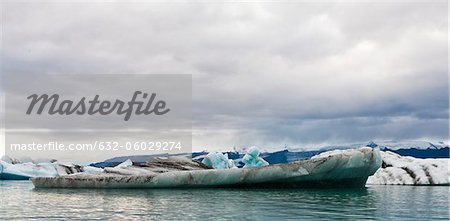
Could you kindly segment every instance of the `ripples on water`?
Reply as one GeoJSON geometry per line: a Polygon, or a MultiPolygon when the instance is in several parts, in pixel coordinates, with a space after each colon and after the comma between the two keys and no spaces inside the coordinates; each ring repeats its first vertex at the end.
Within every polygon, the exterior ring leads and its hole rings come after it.
{"type": "Polygon", "coordinates": [[[198,189],[152,190],[145,189],[129,190],[86,190],[64,189],[34,189],[30,181],[0,181],[0,220],[15,219],[23,219],[62,220],[66,219],[117,220],[133,219],[158,220],[282,220],[287,219],[308,220],[363,219],[396,220],[408,219],[419,220],[429,220],[434,219],[449,220],[449,186],[428,187],[424,186],[369,186],[365,189],[259,189],[255,190],[245,189],[198,189]]]}

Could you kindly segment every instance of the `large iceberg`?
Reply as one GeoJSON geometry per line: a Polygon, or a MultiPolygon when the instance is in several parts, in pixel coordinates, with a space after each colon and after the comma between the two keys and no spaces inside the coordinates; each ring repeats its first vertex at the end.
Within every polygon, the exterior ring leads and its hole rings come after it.
{"type": "Polygon", "coordinates": [[[421,159],[405,156],[401,156],[392,152],[386,151],[382,151],[381,154],[383,160],[382,167],[372,176],[368,178],[367,184],[390,185],[450,185],[450,171],[449,169],[450,159],[421,159]]]}
{"type": "Polygon", "coordinates": [[[81,173],[52,177],[39,177],[31,179],[36,188],[176,188],[225,187],[277,187],[330,186],[334,187],[341,186],[363,187],[368,177],[374,174],[381,165],[380,150],[366,147],[358,149],[340,151],[323,154],[308,160],[302,160],[286,164],[277,164],[251,168],[214,169],[202,163],[185,158],[178,158],[156,159],[146,163],[129,165],[123,168],[109,169],[105,167],[104,172],[97,174],[85,174],[81,173]]]}

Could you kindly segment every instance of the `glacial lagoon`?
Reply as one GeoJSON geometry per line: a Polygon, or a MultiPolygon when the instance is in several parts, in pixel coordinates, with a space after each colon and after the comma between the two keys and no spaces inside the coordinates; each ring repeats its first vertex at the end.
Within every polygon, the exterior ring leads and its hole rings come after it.
{"type": "Polygon", "coordinates": [[[357,220],[361,219],[378,220],[449,220],[449,186],[395,186],[369,185],[365,188],[359,189],[231,189],[120,189],[35,189],[30,181],[0,181],[0,220],[28,220],[32,219],[42,220],[140,220],[144,218],[148,220],[296,220],[357,220]]]}

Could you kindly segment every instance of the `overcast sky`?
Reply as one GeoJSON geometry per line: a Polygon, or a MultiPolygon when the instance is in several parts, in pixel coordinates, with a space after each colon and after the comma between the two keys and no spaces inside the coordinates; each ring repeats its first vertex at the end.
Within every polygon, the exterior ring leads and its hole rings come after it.
{"type": "Polygon", "coordinates": [[[193,145],[195,150],[208,150],[255,145],[266,147],[310,147],[319,145],[365,142],[371,140],[442,140],[448,142],[449,129],[448,24],[448,1],[401,2],[395,3],[353,3],[342,1],[338,3],[245,3],[223,4],[160,3],[38,4],[24,4],[2,3],[2,57],[3,73],[26,74],[56,73],[61,74],[193,74],[193,145]]]}

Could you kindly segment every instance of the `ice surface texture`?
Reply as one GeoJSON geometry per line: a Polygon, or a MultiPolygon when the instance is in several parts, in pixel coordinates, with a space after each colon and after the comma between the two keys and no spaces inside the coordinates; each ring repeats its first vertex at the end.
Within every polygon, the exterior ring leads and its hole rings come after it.
{"type": "Polygon", "coordinates": [[[368,178],[367,184],[394,185],[450,185],[450,174],[449,167],[450,159],[420,159],[412,157],[403,156],[387,151],[382,151],[381,154],[383,161],[382,167],[372,176],[368,178]]]}
{"type": "Polygon", "coordinates": [[[292,163],[271,165],[252,168],[210,169],[204,165],[185,159],[172,159],[172,161],[162,160],[156,163],[150,162],[141,166],[135,165],[127,167],[113,173],[107,172],[95,175],[77,174],[55,177],[40,177],[31,179],[36,188],[164,188],[237,187],[241,186],[250,187],[289,187],[314,186],[338,186],[342,185],[364,187],[368,176],[373,175],[381,165],[381,158],[379,150],[366,147],[358,149],[341,151],[319,156],[313,159],[297,161],[292,163]],[[157,168],[169,168],[168,172],[155,170],[157,168]]]}
{"type": "Polygon", "coordinates": [[[264,166],[269,165],[269,163],[259,156],[260,154],[260,152],[258,148],[256,147],[251,147],[247,152],[241,161],[245,164],[243,168],[248,168],[264,166]]]}
{"type": "Polygon", "coordinates": [[[202,161],[202,163],[215,169],[222,169],[237,168],[234,163],[233,160],[229,159],[228,158],[228,154],[223,154],[219,152],[209,152],[202,161]]]}
{"type": "Polygon", "coordinates": [[[56,163],[37,163],[37,164],[30,162],[23,163],[17,164],[13,164],[0,160],[1,169],[0,174],[0,179],[9,180],[26,180],[32,177],[51,177],[70,174],[71,173],[81,172],[81,167],[73,165],[64,165],[56,163]]]}

